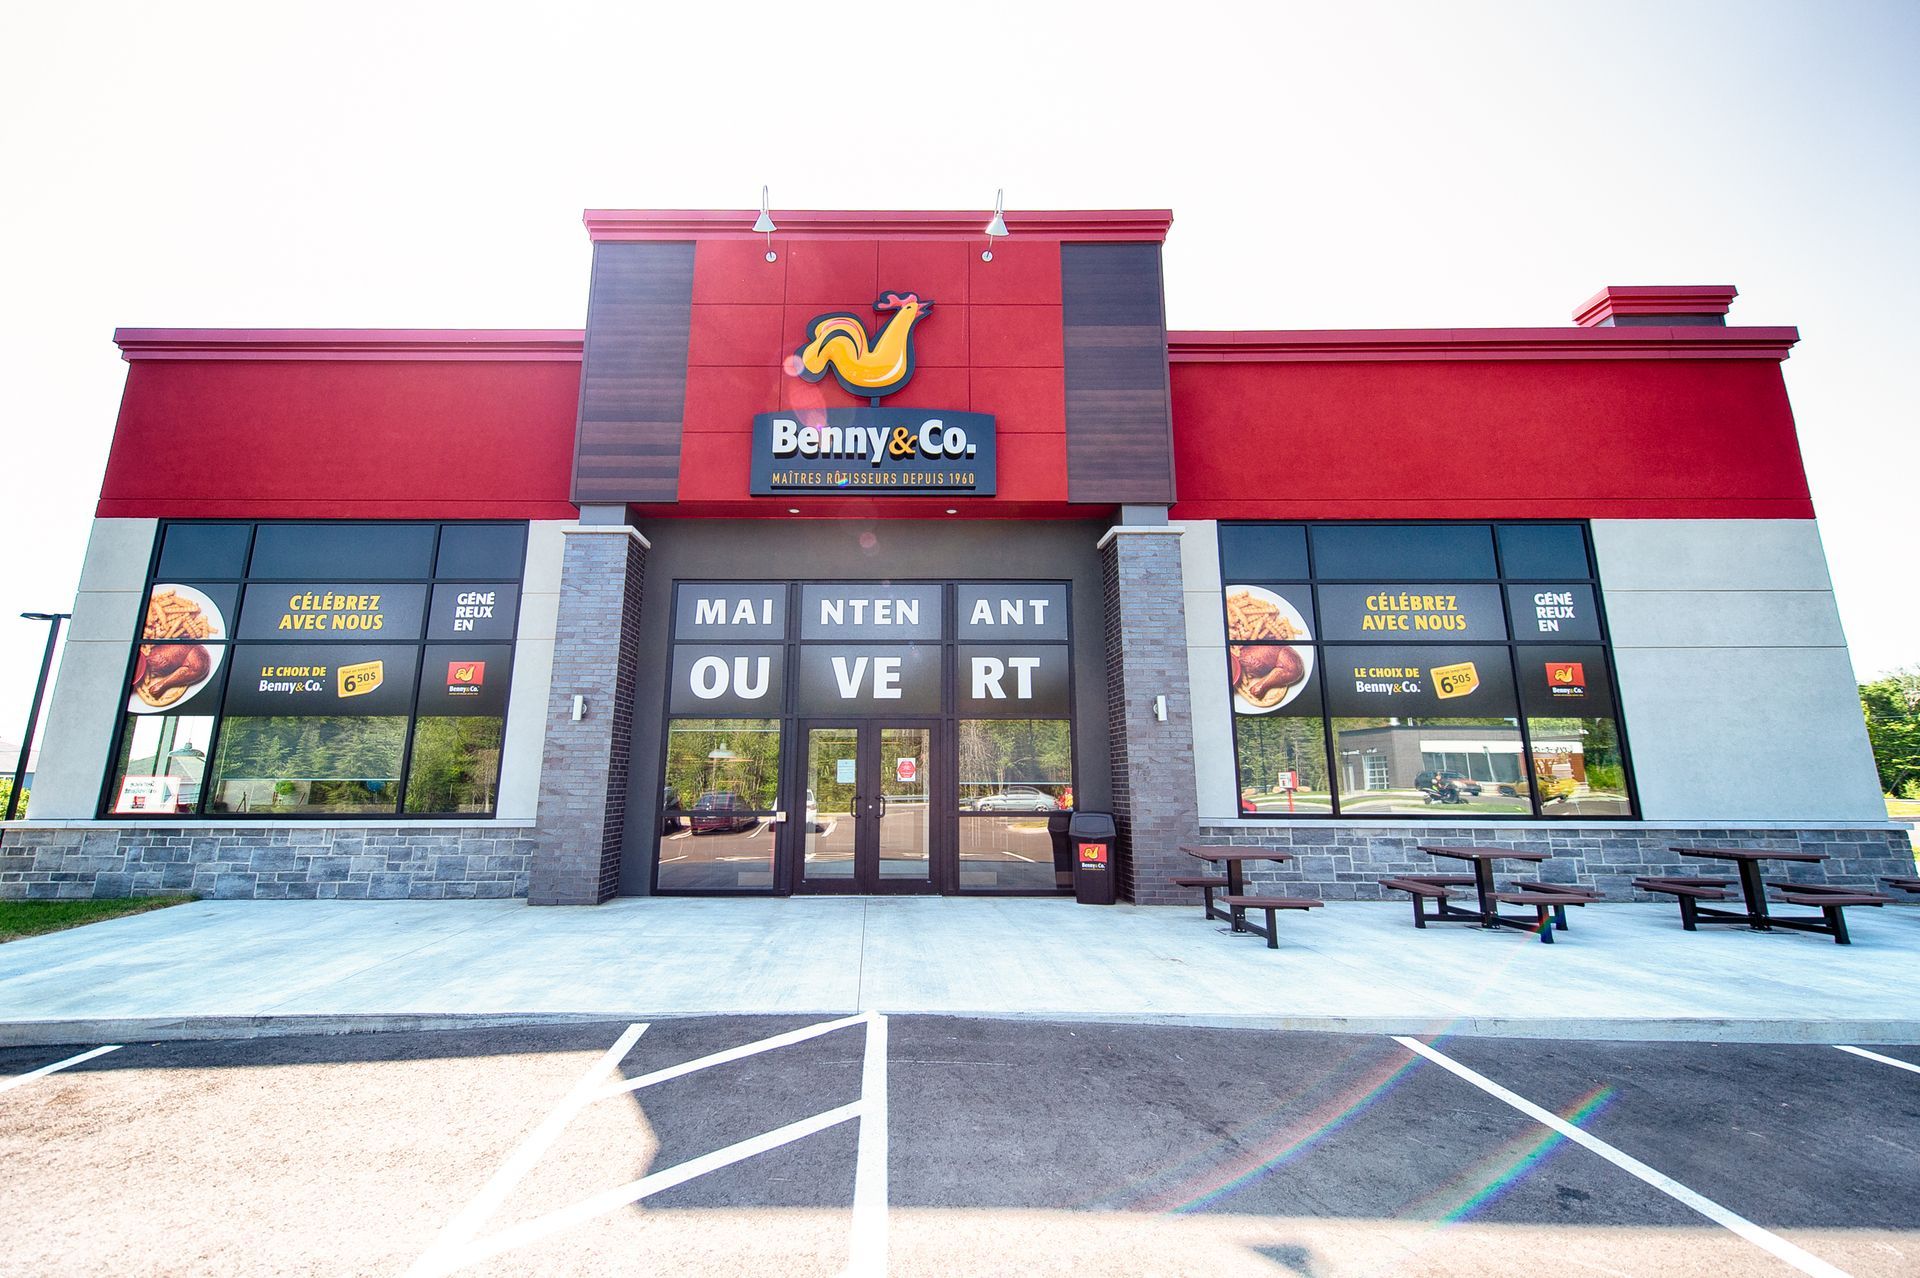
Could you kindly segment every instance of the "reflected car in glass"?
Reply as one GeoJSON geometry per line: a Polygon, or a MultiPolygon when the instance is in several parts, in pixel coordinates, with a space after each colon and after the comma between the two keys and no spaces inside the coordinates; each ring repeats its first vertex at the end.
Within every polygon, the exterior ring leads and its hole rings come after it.
{"type": "Polygon", "coordinates": [[[1055,810],[1058,805],[1053,797],[1030,787],[1011,787],[1000,792],[977,797],[970,804],[971,810],[983,812],[1049,812],[1055,810]]]}
{"type": "Polygon", "coordinates": [[[750,806],[743,797],[733,792],[704,792],[688,813],[688,823],[694,834],[721,831],[733,831],[755,828],[761,819],[751,813],[750,806]]]}
{"type": "Polygon", "coordinates": [[[1443,770],[1434,772],[1421,772],[1415,779],[1415,788],[1423,790],[1444,790],[1450,788],[1456,789],[1461,793],[1477,797],[1483,792],[1481,783],[1456,771],[1443,770]]]}

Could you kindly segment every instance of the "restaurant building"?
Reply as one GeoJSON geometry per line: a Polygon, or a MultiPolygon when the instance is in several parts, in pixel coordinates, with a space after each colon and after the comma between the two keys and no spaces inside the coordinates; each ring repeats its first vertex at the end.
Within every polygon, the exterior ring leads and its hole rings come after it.
{"type": "Polygon", "coordinates": [[[1911,871],[1906,839],[1882,807],[1781,372],[1797,331],[1728,325],[1732,287],[1608,287],[1559,326],[1489,329],[1168,333],[1164,324],[1161,211],[1024,213],[990,240],[975,213],[778,212],[770,234],[748,212],[588,212],[593,251],[584,331],[120,330],[128,378],[26,819],[0,833],[0,896],[524,897],[536,904],[592,904],[619,894],[1052,893],[1064,890],[1046,819],[1065,808],[1113,813],[1120,894],[1141,904],[1184,902],[1182,842],[1275,845],[1298,856],[1269,880],[1324,899],[1378,898],[1377,877],[1425,865],[1416,843],[1472,841],[1551,850],[1550,871],[1627,896],[1632,875],[1681,872],[1669,845],[1715,841],[1819,850],[1828,882],[1911,871]]]}

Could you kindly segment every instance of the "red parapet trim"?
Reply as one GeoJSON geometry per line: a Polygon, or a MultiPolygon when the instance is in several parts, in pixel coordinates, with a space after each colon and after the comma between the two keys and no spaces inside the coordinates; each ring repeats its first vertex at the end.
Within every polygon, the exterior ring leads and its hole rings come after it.
{"type": "Polygon", "coordinates": [[[1111,504],[1070,504],[1063,502],[1005,502],[992,498],[850,498],[819,494],[796,494],[738,500],[670,503],[637,503],[629,505],[629,514],[642,519],[755,519],[769,521],[808,519],[851,520],[944,520],[967,519],[1027,520],[1095,520],[1111,518],[1118,507],[1111,504]],[[787,513],[798,508],[800,515],[787,513]]]}
{"type": "Polygon", "coordinates": [[[582,330],[258,329],[115,329],[114,339],[126,360],[275,361],[417,361],[581,362],[583,343],[582,330]]]}
{"type": "Polygon", "coordinates": [[[1476,361],[1666,359],[1698,360],[1721,359],[1784,360],[1800,335],[1795,327],[1648,326],[1644,327],[1391,330],[1175,331],[1168,334],[1171,363],[1250,362],[1476,361]]]}
{"type": "Polygon", "coordinates": [[[418,500],[327,500],[172,497],[158,498],[101,498],[96,507],[96,518],[367,520],[576,520],[579,507],[559,501],[509,501],[426,498],[418,500]]]}
{"type": "MultiPolygon", "coordinates": [[[[772,210],[778,239],[846,240],[977,239],[985,243],[989,209],[954,211],[910,211],[772,210]]],[[[586,210],[582,218],[592,241],[762,240],[765,236],[752,230],[758,210],[586,210]]],[[[1172,220],[1171,210],[1084,210],[1076,211],[1014,211],[1004,215],[1011,237],[1087,242],[1164,242],[1172,220]]]]}
{"type": "Polygon", "coordinates": [[[1640,498],[1582,498],[1449,499],[1363,500],[1320,499],[1198,500],[1176,503],[1169,512],[1172,520],[1312,520],[1667,519],[1815,519],[1812,501],[1804,497],[1714,499],[1710,497],[1640,498]]]}
{"type": "Polygon", "coordinates": [[[1614,316],[1631,315],[1671,316],[1676,315],[1727,315],[1738,290],[1733,285],[1688,285],[1684,286],[1607,286],[1584,303],[1573,314],[1574,323],[1584,326],[1595,326],[1614,316]]]}

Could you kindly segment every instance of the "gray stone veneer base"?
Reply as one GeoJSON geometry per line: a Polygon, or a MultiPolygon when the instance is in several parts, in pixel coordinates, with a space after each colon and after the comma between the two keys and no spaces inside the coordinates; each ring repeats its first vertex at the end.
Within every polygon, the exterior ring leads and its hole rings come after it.
{"type": "Polygon", "coordinates": [[[1877,888],[1880,876],[1912,876],[1915,852],[1904,831],[1849,828],[1770,829],[1642,827],[1575,828],[1544,826],[1386,828],[1316,823],[1277,827],[1262,824],[1210,823],[1201,825],[1200,844],[1275,848],[1295,855],[1290,863],[1249,863],[1248,883],[1258,891],[1328,900],[1407,900],[1406,894],[1381,887],[1378,878],[1403,874],[1468,873],[1467,863],[1419,852],[1417,844],[1494,846],[1549,853],[1553,859],[1536,865],[1517,861],[1496,863],[1496,881],[1530,878],[1596,887],[1613,900],[1673,900],[1635,891],[1630,880],[1648,875],[1738,877],[1733,863],[1684,858],[1668,850],[1672,845],[1758,847],[1823,854],[1830,859],[1820,863],[1773,863],[1763,867],[1766,878],[1877,888]]]}
{"type": "Polygon", "coordinates": [[[218,899],[437,899],[510,898],[527,896],[534,841],[532,828],[389,826],[346,827],[291,823],[279,828],[133,827],[18,827],[0,833],[0,899],[78,899],[190,893],[218,899]]]}

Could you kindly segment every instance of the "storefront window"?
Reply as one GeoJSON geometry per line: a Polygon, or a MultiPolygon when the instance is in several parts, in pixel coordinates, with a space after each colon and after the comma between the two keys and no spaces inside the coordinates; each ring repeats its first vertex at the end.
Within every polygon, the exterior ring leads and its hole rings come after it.
{"type": "Polygon", "coordinates": [[[121,748],[101,803],[109,815],[488,814],[496,804],[527,530],[524,524],[343,523],[171,523],[162,526],[156,568],[130,664],[121,748]]]}
{"type": "Polygon", "coordinates": [[[1333,806],[1327,761],[1324,721],[1316,717],[1235,715],[1234,725],[1241,789],[1239,799],[1242,815],[1330,814],[1333,806]]]}
{"type": "Polygon", "coordinates": [[[1337,718],[1333,722],[1341,812],[1346,815],[1443,815],[1453,817],[1526,814],[1532,810],[1523,779],[1523,743],[1516,719],[1390,719],[1370,718],[1337,718]]]}
{"type": "Polygon", "coordinates": [[[227,717],[222,721],[207,810],[218,814],[387,813],[398,812],[400,772],[408,722],[404,716],[375,717],[227,717]]]}
{"type": "Polygon", "coordinates": [[[491,812],[495,807],[505,720],[497,717],[423,717],[416,722],[405,802],[406,811],[416,814],[462,814],[491,812]]]}
{"type": "Polygon", "coordinates": [[[1543,815],[1573,817],[1627,817],[1634,814],[1627,788],[1615,719],[1532,718],[1527,723],[1532,745],[1529,781],[1538,791],[1543,815]]]}
{"type": "Polygon", "coordinates": [[[960,805],[963,812],[1043,812],[1072,807],[1072,765],[1070,725],[1066,720],[961,720],[958,725],[958,768],[960,805]]]}
{"type": "Polygon", "coordinates": [[[659,849],[659,889],[671,891],[764,890],[772,886],[776,827],[771,819],[776,808],[782,731],[779,719],[677,719],[669,721],[659,849]]]}
{"type": "Polygon", "coordinates": [[[1633,811],[1586,528],[1579,524],[1397,525],[1223,524],[1221,530],[1223,601],[1241,816],[1627,816],[1633,811]]]}
{"type": "Polygon", "coordinates": [[[111,811],[126,815],[169,814],[195,811],[203,784],[213,724],[212,716],[130,715],[125,725],[111,788],[111,811]]]}
{"type": "Polygon", "coordinates": [[[1056,868],[1048,826],[1049,814],[1073,807],[1071,731],[1067,720],[960,720],[957,725],[959,796],[959,871],[961,888],[986,891],[1050,891],[1070,884],[1056,868]]]}

